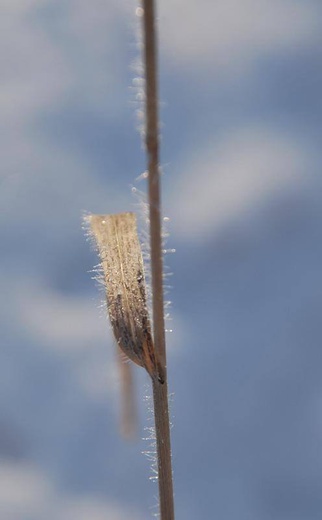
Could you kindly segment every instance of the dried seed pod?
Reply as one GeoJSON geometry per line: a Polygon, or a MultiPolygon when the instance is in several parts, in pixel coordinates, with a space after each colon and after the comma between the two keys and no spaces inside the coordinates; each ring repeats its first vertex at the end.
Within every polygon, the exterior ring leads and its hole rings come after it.
{"type": "Polygon", "coordinates": [[[122,213],[114,215],[91,215],[88,219],[97,243],[103,269],[106,291],[108,311],[115,338],[122,351],[135,363],[145,368],[152,378],[164,383],[163,371],[161,365],[158,361],[152,338],[150,321],[148,313],[142,255],[137,233],[136,217],[134,213],[122,213]]]}

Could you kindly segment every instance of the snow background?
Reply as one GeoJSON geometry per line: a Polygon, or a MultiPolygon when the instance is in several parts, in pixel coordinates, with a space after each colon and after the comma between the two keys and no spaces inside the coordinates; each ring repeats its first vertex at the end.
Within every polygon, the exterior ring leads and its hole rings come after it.
{"type": "MultiPolygon", "coordinates": [[[[173,276],[172,334],[168,336],[170,389],[174,394],[171,406],[174,425],[172,435],[177,519],[191,520],[318,520],[322,509],[322,353],[321,346],[322,270],[321,91],[322,5],[316,0],[216,0],[164,0],[159,7],[162,128],[163,213],[171,218],[169,246],[178,252],[166,259],[173,276]]],[[[144,181],[134,182],[146,167],[138,127],[135,76],[132,66],[137,57],[135,4],[110,0],[3,0],[0,9],[0,54],[2,77],[0,96],[1,159],[0,198],[1,285],[0,316],[2,339],[0,354],[0,518],[4,520],[140,520],[153,517],[157,486],[149,481],[150,465],[141,453],[148,446],[145,440],[127,444],[118,435],[119,386],[112,338],[104,314],[98,309],[101,297],[88,271],[98,262],[81,229],[82,211],[111,213],[133,209],[132,183],[144,191],[144,181]]],[[[148,378],[141,370],[136,371],[140,408],[140,439],[151,420],[143,397],[150,392],[148,378]]]]}

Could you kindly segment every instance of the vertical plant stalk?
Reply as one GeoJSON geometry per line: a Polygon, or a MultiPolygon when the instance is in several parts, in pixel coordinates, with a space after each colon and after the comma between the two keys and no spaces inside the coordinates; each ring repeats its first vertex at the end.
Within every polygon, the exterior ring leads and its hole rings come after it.
{"type": "Polygon", "coordinates": [[[159,171],[159,129],[158,106],[157,61],[157,50],[155,24],[155,6],[153,0],[142,0],[143,12],[144,54],[146,89],[146,144],[148,160],[148,188],[151,256],[152,295],[154,344],[158,358],[164,370],[164,385],[156,379],[152,379],[153,389],[158,467],[158,477],[161,520],[174,520],[174,507],[169,416],[168,405],[168,392],[166,362],[163,286],[163,270],[162,247],[161,220],[160,176],[159,171]]]}

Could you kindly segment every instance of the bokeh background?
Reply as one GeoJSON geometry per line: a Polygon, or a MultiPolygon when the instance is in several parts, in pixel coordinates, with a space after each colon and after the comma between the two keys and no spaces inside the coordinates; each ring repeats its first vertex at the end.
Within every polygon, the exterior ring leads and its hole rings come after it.
{"type": "MultiPolygon", "coordinates": [[[[161,71],[163,199],[164,214],[170,218],[168,247],[178,250],[165,261],[172,272],[172,333],[168,337],[174,472],[177,520],[320,520],[322,509],[322,352],[321,347],[322,269],[321,94],[322,8],[320,0],[164,0],[159,2],[160,63],[161,71]]],[[[98,261],[81,228],[82,211],[109,213],[134,209],[136,201],[131,192],[131,184],[144,191],[146,182],[135,180],[145,169],[144,152],[139,134],[138,27],[135,4],[127,0],[2,0],[0,9],[1,115],[0,241],[1,245],[0,454],[0,517],[4,520],[143,520],[155,514],[157,485],[148,480],[152,470],[141,452],[148,448],[144,428],[152,423],[145,398],[151,392],[146,374],[136,369],[140,423],[137,442],[126,443],[119,436],[119,383],[113,341],[104,312],[99,308],[102,298],[89,272],[98,261]]]]}

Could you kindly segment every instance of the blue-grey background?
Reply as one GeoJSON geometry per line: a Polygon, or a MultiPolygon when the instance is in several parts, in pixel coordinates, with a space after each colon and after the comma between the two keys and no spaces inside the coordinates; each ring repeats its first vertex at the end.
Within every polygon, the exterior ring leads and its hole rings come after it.
{"type": "MultiPolygon", "coordinates": [[[[168,246],[178,251],[165,260],[172,272],[172,332],[168,338],[168,357],[173,425],[172,436],[177,520],[318,520],[322,513],[322,266],[321,97],[322,5],[318,0],[163,0],[159,6],[162,126],[163,213],[171,219],[168,246]]],[[[112,337],[103,311],[98,308],[102,297],[88,272],[98,262],[81,229],[82,211],[109,213],[134,209],[130,185],[145,191],[145,181],[134,181],[146,168],[140,133],[138,21],[135,4],[127,0],[3,0],[0,9],[1,88],[0,92],[1,162],[0,199],[1,291],[0,408],[0,518],[4,520],[141,520],[153,517],[158,485],[149,481],[150,467],[142,453],[147,447],[144,429],[152,421],[143,397],[150,394],[149,381],[143,371],[136,370],[140,416],[139,442],[126,444],[119,436],[119,380],[112,337]]]]}

